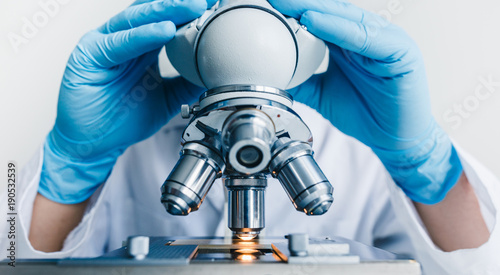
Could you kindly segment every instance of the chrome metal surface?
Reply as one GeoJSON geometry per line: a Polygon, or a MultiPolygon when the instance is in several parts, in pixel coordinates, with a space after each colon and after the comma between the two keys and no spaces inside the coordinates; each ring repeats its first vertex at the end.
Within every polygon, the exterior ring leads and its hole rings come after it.
{"type": "Polygon", "coordinates": [[[203,109],[211,105],[219,102],[225,100],[235,99],[242,98],[247,99],[257,98],[266,99],[283,105],[291,108],[293,102],[291,98],[288,98],[278,94],[262,92],[250,91],[240,91],[238,92],[231,92],[219,93],[200,99],[200,108],[203,109]]]}
{"type": "Polygon", "coordinates": [[[205,145],[193,142],[185,144],[181,152],[181,157],[161,188],[162,194],[162,202],[166,210],[173,215],[186,215],[198,209],[214,181],[218,177],[220,177],[225,167],[224,161],[220,155],[205,145]]]}
{"type": "Polygon", "coordinates": [[[226,178],[223,180],[228,191],[228,227],[239,237],[243,239],[247,238],[251,239],[257,235],[265,226],[264,215],[264,199],[265,189],[267,186],[267,180],[264,174],[259,176],[250,178],[239,177],[233,178],[226,178]]]}
{"type": "Polygon", "coordinates": [[[312,150],[309,144],[300,142],[291,141],[287,142],[290,139],[284,138],[276,142],[275,149],[273,153],[273,159],[270,164],[270,168],[273,176],[279,180],[297,210],[308,215],[322,215],[327,211],[333,202],[333,188],[315,161],[312,156],[312,150]]]}
{"type": "Polygon", "coordinates": [[[200,124],[209,126],[213,129],[217,129],[217,135],[221,135],[223,124],[233,112],[243,109],[254,108],[263,112],[269,116],[272,120],[276,131],[276,135],[281,135],[285,134],[293,140],[300,141],[308,143],[312,143],[312,136],[308,127],[293,110],[285,106],[268,100],[257,98],[248,99],[247,98],[237,99],[225,100],[212,105],[197,114],[186,128],[183,134],[182,138],[184,142],[212,139],[213,133],[208,133],[199,127],[200,124]]]}
{"type": "Polygon", "coordinates": [[[266,169],[271,158],[271,144],[275,136],[275,127],[270,117],[266,114],[256,109],[243,109],[230,115],[225,122],[222,130],[223,150],[226,156],[226,163],[237,171],[243,174],[254,174],[266,169]]]}
{"type": "Polygon", "coordinates": [[[292,96],[287,92],[283,90],[271,87],[255,85],[227,85],[229,86],[224,86],[209,90],[204,93],[200,98],[200,102],[206,98],[212,96],[219,94],[231,92],[231,93],[236,92],[246,92],[265,93],[274,95],[278,95],[284,97],[290,101],[294,101],[293,100],[292,96]]]}
{"type": "Polygon", "coordinates": [[[162,202],[169,213],[176,215],[186,215],[198,209],[215,178],[224,174],[224,179],[228,192],[228,226],[235,235],[243,239],[251,239],[257,236],[264,227],[264,197],[266,185],[266,174],[270,173],[279,180],[296,209],[309,215],[321,215],[328,210],[333,201],[332,193],[333,189],[313,158],[311,131],[291,108],[292,99],[286,92],[273,88],[255,85],[234,85],[222,87],[208,91],[200,99],[200,105],[192,108],[183,107],[183,117],[194,116],[182,135],[183,148],[181,158],[162,187],[162,202]]]}

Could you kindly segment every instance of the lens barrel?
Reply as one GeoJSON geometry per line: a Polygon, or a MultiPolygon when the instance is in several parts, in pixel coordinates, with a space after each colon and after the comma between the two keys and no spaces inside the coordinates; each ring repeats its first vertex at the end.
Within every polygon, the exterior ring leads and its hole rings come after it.
{"type": "Polygon", "coordinates": [[[185,144],[181,152],[181,157],[161,188],[162,194],[161,201],[167,212],[173,215],[187,215],[191,212],[198,210],[206,195],[216,178],[220,177],[225,167],[223,159],[218,152],[203,144],[195,142],[191,142],[185,144]]]}
{"type": "Polygon", "coordinates": [[[311,147],[308,143],[296,141],[291,141],[287,138],[282,138],[275,142],[273,153],[273,158],[270,163],[269,169],[272,171],[272,175],[279,180],[297,211],[303,212],[309,215],[321,215],[327,212],[333,201],[333,188],[325,176],[312,156],[313,152],[311,147]]]}
{"type": "Polygon", "coordinates": [[[264,196],[267,185],[267,180],[265,176],[255,176],[251,178],[235,177],[237,178],[230,177],[223,179],[228,192],[228,227],[239,237],[243,239],[246,237],[250,239],[258,234],[265,227],[264,216],[264,196]]]}
{"type": "Polygon", "coordinates": [[[226,162],[235,170],[240,173],[249,175],[257,173],[267,168],[271,157],[271,148],[272,142],[275,136],[275,128],[273,123],[269,116],[262,112],[256,109],[244,109],[233,113],[227,118],[224,124],[222,132],[223,147],[226,155],[226,162]]]}

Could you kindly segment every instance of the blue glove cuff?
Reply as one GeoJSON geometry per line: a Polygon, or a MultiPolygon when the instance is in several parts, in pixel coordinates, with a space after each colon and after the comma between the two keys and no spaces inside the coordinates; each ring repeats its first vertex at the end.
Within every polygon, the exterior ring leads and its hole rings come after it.
{"type": "Polygon", "coordinates": [[[54,142],[54,134],[52,131],[47,137],[44,146],[44,156],[42,169],[38,192],[45,197],[55,202],[63,204],[74,204],[82,202],[88,199],[102,183],[104,183],[116,161],[119,153],[109,155],[98,160],[89,161],[72,158],[60,152],[54,142]]]}
{"type": "Polygon", "coordinates": [[[405,150],[391,152],[373,149],[376,154],[377,154],[396,183],[405,193],[409,198],[416,202],[427,204],[436,204],[443,200],[448,192],[457,182],[463,172],[463,168],[457,153],[451,142],[449,137],[436,123],[429,137],[423,140],[417,145],[405,150]]]}

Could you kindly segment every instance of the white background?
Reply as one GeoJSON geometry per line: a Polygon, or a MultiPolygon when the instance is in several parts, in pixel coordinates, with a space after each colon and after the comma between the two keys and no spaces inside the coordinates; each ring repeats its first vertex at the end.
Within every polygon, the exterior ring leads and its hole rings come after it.
{"type": "MultiPolygon", "coordinates": [[[[356,4],[369,10],[382,14],[392,22],[403,27],[419,45],[423,53],[426,63],[434,114],[438,121],[450,135],[500,177],[498,158],[500,154],[500,129],[498,121],[500,117],[500,83],[487,89],[481,79],[500,81],[500,19],[498,15],[500,4],[497,0],[456,1],[414,0],[354,0],[356,4]],[[452,112],[455,105],[463,105],[466,113],[461,115],[452,112]],[[448,121],[443,118],[448,113],[448,121]]],[[[131,0],[88,0],[84,1],[68,0],[1,0],[0,6],[0,191],[5,184],[7,161],[14,160],[22,167],[39,147],[54,123],[59,85],[67,58],[79,39],[85,32],[98,26],[130,4],[131,0]],[[22,35],[22,29],[26,21],[38,23],[37,31],[16,49],[9,41],[9,35],[22,35]],[[57,1],[59,9],[43,21],[43,13],[47,14],[39,3],[57,1]]]]}

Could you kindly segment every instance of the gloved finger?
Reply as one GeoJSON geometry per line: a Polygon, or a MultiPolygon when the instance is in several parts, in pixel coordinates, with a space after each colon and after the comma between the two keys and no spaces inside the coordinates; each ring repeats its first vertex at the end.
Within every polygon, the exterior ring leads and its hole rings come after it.
{"type": "Polygon", "coordinates": [[[103,67],[110,67],[115,66],[154,50],[160,48],[174,37],[176,32],[176,26],[170,21],[155,23],[145,25],[135,28],[110,34],[103,34],[96,32],[92,34],[100,36],[92,41],[93,45],[88,47],[89,55],[96,63],[95,65],[103,67]]]}
{"type": "MultiPolygon", "coordinates": [[[[398,58],[397,62],[390,62],[394,60],[380,60],[369,58],[353,52],[340,48],[334,44],[329,44],[330,57],[342,67],[347,67],[352,66],[353,63],[358,64],[363,68],[363,71],[377,77],[388,78],[396,78],[405,75],[406,79],[413,77],[419,77],[426,74],[416,74],[406,75],[419,68],[424,68],[423,64],[418,64],[423,62],[423,58],[421,58],[419,51],[408,52],[402,57],[398,58]],[[413,66],[408,66],[409,63],[413,63],[413,66]]],[[[415,80],[418,81],[425,81],[425,79],[415,80]]]]}
{"type": "Polygon", "coordinates": [[[407,39],[401,38],[401,33],[393,33],[399,31],[387,22],[381,17],[373,20],[361,22],[355,22],[333,15],[320,13],[313,11],[306,11],[301,18],[301,24],[305,25],[310,32],[324,40],[340,47],[367,57],[380,60],[397,59],[399,54],[403,55],[408,48],[411,40],[407,39]]]}
{"type": "Polygon", "coordinates": [[[152,23],[155,23],[163,21],[171,21],[177,25],[186,23],[202,15],[207,8],[207,0],[191,0],[187,1],[179,0],[164,0],[160,1],[155,1],[131,6],[112,18],[97,30],[103,33],[112,33],[133,28],[152,23]]]}
{"type": "Polygon", "coordinates": [[[218,1],[219,0],[207,0],[207,6],[208,8],[212,8],[218,1]]]}
{"type": "Polygon", "coordinates": [[[314,11],[334,15],[356,22],[361,22],[365,16],[366,11],[346,1],[330,0],[316,0],[312,1],[296,0],[269,0],[272,6],[282,13],[289,16],[299,19],[305,11],[314,11]]]}
{"type": "MultiPolygon", "coordinates": [[[[137,0],[132,4],[131,5],[131,6],[136,5],[137,5],[149,2],[156,1],[162,1],[160,0],[137,0]]],[[[219,0],[207,0],[207,7],[210,8],[214,6],[219,0]]]]}
{"type": "Polygon", "coordinates": [[[140,4],[156,1],[160,1],[158,0],[135,0],[137,1],[133,1],[135,2],[130,5],[131,6],[140,5],[140,4]]]}

